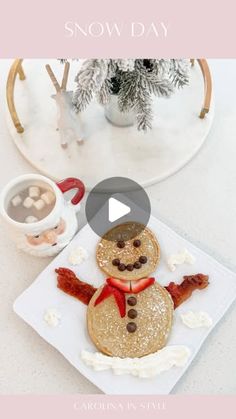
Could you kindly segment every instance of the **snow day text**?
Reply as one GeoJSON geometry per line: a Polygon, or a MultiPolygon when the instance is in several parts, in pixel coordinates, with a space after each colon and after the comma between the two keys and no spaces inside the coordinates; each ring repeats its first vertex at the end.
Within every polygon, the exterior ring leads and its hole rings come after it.
{"type": "Polygon", "coordinates": [[[113,22],[105,22],[93,21],[89,23],[83,24],[76,21],[68,21],[64,23],[65,34],[67,38],[73,38],[90,37],[97,38],[104,37],[115,38],[123,36],[128,36],[132,38],[140,38],[142,37],[147,38],[151,37],[162,38],[166,38],[170,27],[169,23],[163,21],[146,23],[140,22],[121,23],[113,22]]]}

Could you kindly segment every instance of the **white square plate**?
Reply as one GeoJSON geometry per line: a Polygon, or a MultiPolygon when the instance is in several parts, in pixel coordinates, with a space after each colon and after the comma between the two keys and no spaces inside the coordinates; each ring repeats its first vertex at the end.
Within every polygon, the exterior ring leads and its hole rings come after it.
{"type": "Polygon", "coordinates": [[[210,286],[203,290],[194,292],[191,298],[176,310],[173,326],[168,345],[187,345],[191,351],[191,356],[186,367],[175,367],[151,379],[144,379],[128,375],[116,376],[110,371],[96,372],[84,364],[80,357],[81,350],[96,351],[88,335],[86,328],[86,306],[74,298],[65,294],[57,288],[55,268],[62,266],[72,268],[80,279],[99,287],[104,281],[104,274],[100,272],[96,264],[95,252],[98,238],[87,224],[72,241],[48,266],[37,278],[30,287],[23,292],[14,303],[14,311],[30,325],[49,343],[62,353],[69,362],[81,373],[105,393],[110,394],[168,394],[190,365],[207,336],[224,314],[236,297],[236,275],[220,264],[211,257],[181,237],[168,227],[152,216],[148,225],[158,238],[161,249],[161,260],[157,270],[154,275],[161,285],[166,285],[171,281],[180,283],[183,275],[198,273],[208,274],[210,279],[210,286]],[[180,314],[189,310],[198,311],[207,311],[213,320],[213,325],[209,328],[190,329],[181,322],[180,314]],[[167,258],[171,253],[175,253],[186,248],[196,257],[196,263],[192,265],[180,265],[174,273],[170,272],[166,263],[167,258]],[[68,261],[68,256],[71,250],[78,245],[83,247],[89,252],[89,258],[79,266],[73,268],[68,261]],[[51,327],[42,319],[47,308],[56,308],[61,315],[61,323],[56,327],[51,327]]]}

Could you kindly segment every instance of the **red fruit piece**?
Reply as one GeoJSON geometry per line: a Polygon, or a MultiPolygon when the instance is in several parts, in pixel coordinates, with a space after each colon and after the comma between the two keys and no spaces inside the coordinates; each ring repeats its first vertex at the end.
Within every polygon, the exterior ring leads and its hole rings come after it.
{"type": "Polygon", "coordinates": [[[113,279],[112,277],[107,279],[107,283],[112,286],[117,288],[127,293],[137,293],[143,290],[154,283],[156,279],[152,278],[145,278],[135,281],[127,281],[114,278],[113,279]]]}
{"type": "Polygon", "coordinates": [[[132,293],[134,293],[135,294],[140,292],[150,286],[154,284],[155,280],[155,278],[146,278],[136,281],[132,281],[132,293]]]}
{"type": "Polygon", "coordinates": [[[122,280],[115,278],[111,277],[106,280],[107,284],[112,286],[113,287],[118,288],[118,289],[123,291],[124,292],[130,292],[130,281],[122,280]]]}
{"type": "Polygon", "coordinates": [[[117,289],[115,289],[114,296],[119,309],[120,315],[122,318],[125,317],[126,313],[126,305],[125,296],[123,292],[121,292],[117,289]]]}
{"type": "Polygon", "coordinates": [[[118,289],[106,284],[103,288],[100,294],[96,300],[94,305],[96,306],[106,299],[112,295],[113,295],[116,301],[116,303],[119,309],[120,315],[122,317],[124,317],[126,313],[126,307],[125,296],[123,292],[119,290],[118,289]]]}
{"type": "Polygon", "coordinates": [[[107,298],[112,295],[113,291],[112,287],[108,285],[104,285],[100,294],[97,298],[94,305],[95,305],[95,306],[99,304],[104,300],[107,298]]]}

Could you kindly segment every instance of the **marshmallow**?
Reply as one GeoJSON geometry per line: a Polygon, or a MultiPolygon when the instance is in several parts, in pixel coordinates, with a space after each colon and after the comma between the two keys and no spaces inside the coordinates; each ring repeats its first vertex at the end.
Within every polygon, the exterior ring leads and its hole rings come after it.
{"type": "Polygon", "coordinates": [[[38,218],[31,215],[30,215],[26,217],[25,220],[26,223],[34,223],[38,221],[38,218]]]}
{"type": "Polygon", "coordinates": [[[26,208],[31,208],[34,203],[34,200],[28,196],[29,197],[26,197],[23,203],[23,206],[26,208]]]}
{"type": "Polygon", "coordinates": [[[55,201],[55,196],[53,192],[52,191],[48,191],[46,192],[41,195],[41,199],[48,205],[49,205],[55,201]]]}
{"type": "Polygon", "coordinates": [[[40,188],[37,186],[33,186],[29,187],[29,196],[32,198],[36,198],[40,196],[40,188]]]}
{"type": "Polygon", "coordinates": [[[21,195],[16,195],[11,201],[12,205],[15,207],[21,204],[22,200],[23,199],[19,196],[21,195]]]}
{"type": "Polygon", "coordinates": [[[33,204],[36,209],[40,211],[41,210],[44,208],[45,204],[45,202],[41,199],[40,199],[36,201],[35,200],[33,204]]]}

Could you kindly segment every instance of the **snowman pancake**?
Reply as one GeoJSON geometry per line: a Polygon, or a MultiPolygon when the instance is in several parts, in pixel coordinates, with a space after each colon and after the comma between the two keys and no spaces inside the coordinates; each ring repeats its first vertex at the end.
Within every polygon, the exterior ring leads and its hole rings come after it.
{"type": "Polygon", "coordinates": [[[143,229],[141,233],[130,240],[125,239],[130,236],[130,231],[138,227],[137,223],[127,223],[118,226],[109,231],[99,243],[97,249],[97,261],[99,266],[109,277],[106,285],[98,289],[89,303],[87,314],[88,331],[94,343],[100,351],[109,355],[120,357],[140,357],[156,351],[164,346],[168,337],[172,325],[173,309],[173,302],[168,292],[151,278],[148,276],[155,270],[160,258],[160,250],[159,245],[151,231],[147,228],[143,229]]]}
{"type": "Polygon", "coordinates": [[[88,332],[95,346],[102,352],[111,356],[123,358],[132,358],[141,357],[157,351],[164,347],[168,339],[171,329],[174,309],[191,296],[193,291],[197,289],[202,289],[208,286],[208,276],[203,274],[184,276],[182,284],[170,283],[167,287],[163,287],[150,275],[156,270],[160,257],[160,247],[153,233],[147,228],[140,229],[140,223],[130,222],[115,227],[106,233],[97,246],[96,256],[98,265],[107,276],[104,284],[98,289],[87,283],[82,281],[69,268],[60,268],[56,269],[57,274],[58,288],[75,297],[88,306],[87,313],[87,322],[88,332]],[[137,229],[138,234],[134,236],[137,229]]]}

